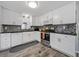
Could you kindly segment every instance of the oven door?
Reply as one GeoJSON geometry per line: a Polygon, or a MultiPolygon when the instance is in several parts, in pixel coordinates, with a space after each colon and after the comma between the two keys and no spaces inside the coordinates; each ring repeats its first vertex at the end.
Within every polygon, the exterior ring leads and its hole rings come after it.
{"type": "Polygon", "coordinates": [[[46,33],[45,36],[45,40],[50,42],[50,33],[46,33]]]}

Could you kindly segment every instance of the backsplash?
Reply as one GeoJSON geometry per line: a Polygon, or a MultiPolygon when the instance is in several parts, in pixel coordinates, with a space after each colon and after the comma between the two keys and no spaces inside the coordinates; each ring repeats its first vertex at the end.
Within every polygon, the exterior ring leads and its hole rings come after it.
{"type": "Polygon", "coordinates": [[[8,32],[19,31],[21,30],[21,25],[11,25],[3,24],[2,27],[2,32],[8,32]]]}
{"type": "Polygon", "coordinates": [[[72,23],[74,24],[66,24],[56,25],[54,26],[55,30],[55,32],[68,34],[76,34],[76,23],[72,23]]]}
{"type": "Polygon", "coordinates": [[[58,25],[48,24],[43,26],[42,29],[44,28],[46,32],[58,33],[63,34],[76,35],[76,23],[72,23],[68,24],[56,24],[58,25]],[[49,29],[46,29],[47,28],[49,29]]]}

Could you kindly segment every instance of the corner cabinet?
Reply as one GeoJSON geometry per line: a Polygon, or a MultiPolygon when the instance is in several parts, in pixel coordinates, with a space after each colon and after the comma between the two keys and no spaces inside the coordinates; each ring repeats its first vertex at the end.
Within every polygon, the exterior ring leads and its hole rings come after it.
{"type": "Polygon", "coordinates": [[[0,34],[0,50],[4,50],[10,48],[11,42],[10,37],[10,33],[2,33],[4,34],[0,34]]]}
{"type": "Polygon", "coordinates": [[[65,53],[70,56],[76,56],[75,49],[75,44],[76,36],[71,35],[67,35],[61,34],[51,33],[50,36],[50,43],[51,47],[64,53],[65,53]]]}

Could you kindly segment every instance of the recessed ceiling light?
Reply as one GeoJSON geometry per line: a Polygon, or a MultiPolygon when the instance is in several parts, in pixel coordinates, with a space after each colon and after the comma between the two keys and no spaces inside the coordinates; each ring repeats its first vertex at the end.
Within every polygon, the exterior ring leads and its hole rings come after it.
{"type": "Polygon", "coordinates": [[[36,8],[38,6],[38,2],[34,1],[29,1],[28,4],[28,6],[32,8],[36,8]]]}

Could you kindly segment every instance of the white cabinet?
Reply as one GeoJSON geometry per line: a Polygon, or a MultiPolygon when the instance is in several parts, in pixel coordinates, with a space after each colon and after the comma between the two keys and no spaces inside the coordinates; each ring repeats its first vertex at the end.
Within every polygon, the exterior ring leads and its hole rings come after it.
{"type": "Polygon", "coordinates": [[[12,12],[13,11],[11,11],[7,9],[3,8],[3,24],[13,24],[14,23],[13,19],[15,18],[13,18],[14,16],[12,12]]]}
{"type": "Polygon", "coordinates": [[[23,43],[26,43],[34,41],[33,36],[33,32],[23,32],[23,43]]]}
{"type": "Polygon", "coordinates": [[[33,36],[33,32],[28,32],[28,42],[30,42],[34,41],[33,36]]]}
{"type": "Polygon", "coordinates": [[[28,33],[27,32],[23,32],[23,43],[27,43],[29,39],[28,40],[29,36],[28,38],[28,33]]]}
{"type": "Polygon", "coordinates": [[[37,31],[33,32],[33,39],[38,41],[41,42],[41,36],[40,32],[35,32],[37,31]]]}
{"type": "Polygon", "coordinates": [[[76,38],[75,40],[76,36],[68,35],[59,34],[51,33],[50,36],[51,36],[50,39],[50,43],[51,47],[60,51],[69,55],[74,56],[75,56],[75,42],[76,38]]]}
{"type": "Polygon", "coordinates": [[[2,7],[0,5],[0,26],[2,23],[2,7]]]}
{"type": "Polygon", "coordinates": [[[10,43],[11,40],[10,37],[10,33],[3,33],[5,34],[0,34],[0,50],[4,50],[10,48],[11,41],[10,43]]]}
{"type": "Polygon", "coordinates": [[[54,40],[55,36],[54,37],[55,34],[54,33],[50,33],[50,44],[52,48],[55,44],[54,45],[55,41],[54,43],[55,38],[54,40]]]}
{"type": "Polygon", "coordinates": [[[35,31],[33,32],[23,32],[23,43],[26,43],[31,42],[36,40],[40,42],[41,40],[40,32],[35,31]]]}
{"type": "Polygon", "coordinates": [[[22,15],[11,10],[4,8],[3,9],[3,24],[8,24],[17,25],[21,25],[23,20],[22,16],[20,16],[22,15]]]}
{"type": "Polygon", "coordinates": [[[12,33],[11,36],[11,47],[22,44],[22,33],[12,33]]]}
{"type": "Polygon", "coordinates": [[[0,32],[1,32],[2,25],[1,27],[2,23],[3,25],[2,20],[2,9],[0,5],[0,32]]]}
{"type": "Polygon", "coordinates": [[[62,24],[73,23],[77,22],[75,20],[75,5],[76,4],[73,3],[69,4],[60,8],[57,9],[53,11],[53,24],[62,24]]]}
{"type": "Polygon", "coordinates": [[[49,15],[48,13],[44,20],[43,23],[44,21],[44,25],[47,24],[53,24],[53,15],[50,13],[49,15]]]}
{"type": "Polygon", "coordinates": [[[75,44],[76,38],[76,36],[68,35],[64,35],[62,39],[62,43],[63,51],[65,51],[65,53],[67,53],[73,56],[75,56],[75,49],[76,47],[75,46],[76,42],[75,44]],[[63,46],[63,44],[64,44],[64,45],[63,46]]]}
{"type": "Polygon", "coordinates": [[[32,25],[35,26],[41,26],[42,24],[41,20],[42,21],[43,20],[39,17],[32,17],[32,25]]]}
{"type": "Polygon", "coordinates": [[[45,24],[43,25],[50,24],[50,20],[45,20],[44,23],[45,24]]]}
{"type": "Polygon", "coordinates": [[[22,33],[17,33],[17,35],[18,45],[22,44],[22,33]]]}
{"type": "Polygon", "coordinates": [[[42,20],[43,25],[48,24],[63,24],[76,23],[75,16],[75,11],[76,11],[75,7],[75,3],[73,2],[64,6],[54,10],[44,15],[40,16],[40,20],[41,18],[42,20]]]}

